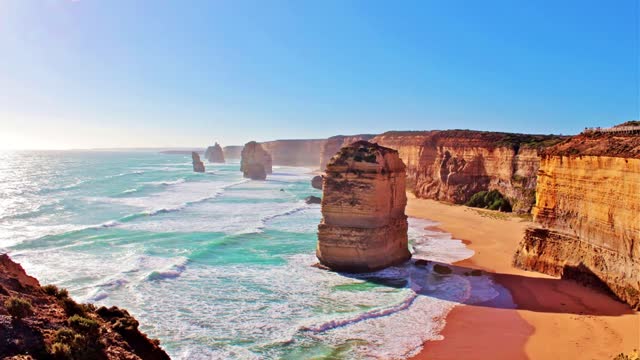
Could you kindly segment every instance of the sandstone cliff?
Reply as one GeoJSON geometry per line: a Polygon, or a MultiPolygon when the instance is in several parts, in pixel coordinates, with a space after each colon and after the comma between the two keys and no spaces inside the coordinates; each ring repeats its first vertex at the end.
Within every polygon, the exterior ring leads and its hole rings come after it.
{"type": "Polygon", "coordinates": [[[223,152],[222,147],[216,142],[214,146],[209,146],[206,150],[204,156],[210,163],[225,163],[225,160],[223,152]]]}
{"type": "Polygon", "coordinates": [[[464,205],[475,193],[490,190],[497,190],[509,200],[514,211],[519,212],[529,212],[535,201],[536,173],[539,165],[538,152],[543,148],[559,142],[561,138],[557,136],[516,134],[462,130],[449,130],[445,131],[389,132],[374,137],[371,141],[399,151],[400,156],[407,166],[407,173],[409,185],[417,197],[441,200],[464,205]]]}
{"type": "Polygon", "coordinates": [[[58,358],[63,359],[151,359],[156,360],[169,359],[168,355],[161,349],[157,340],[149,339],[138,330],[138,322],[124,310],[113,307],[108,309],[104,307],[97,309],[91,304],[76,304],[64,291],[51,286],[41,287],[36,279],[27,275],[19,264],[14,263],[7,255],[0,255],[0,358],[27,356],[38,359],[58,358]]]}
{"type": "Polygon", "coordinates": [[[223,153],[226,160],[233,159],[240,159],[241,157],[241,153],[244,146],[237,146],[233,145],[235,146],[225,146],[223,149],[223,153]]]}
{"type": "Polygon", "coordinates": [[[405,190],[405,166],[399,157],[397,151],[364,141],[359,141],[344,148],[329,161],[323,182],[322,219],[318,233],[317,257],[322,264],[334,270],[356,272],[372,271],[403,262],[410,258],[407,239],[407,218],[404,212],[407,200],[405,190]]]}
{"type": "Polygon", "coordinates": [[[303,140],[279,140],[264,142],[261,143],[262,147],[270,154],[274,165],[295,166],[306,166],[314,168],[318,168],[319,159],[319,155],[323,146],[326,141],[325,139],[307,139],[303,140]]]}
{"type": "Polygon", "coordinates": [[[205,168],[203,163],[200,158],[197,152],[192,152],[192,157],[193,171],[202,173],[205,172],[205,168]]]}
{"type": "Polygon", "coordinates": [[[256,180],[265,180],[267,175],[272,173],[272,159],[270,154],[263,149],[261,145],[254,141],[246,143],[241,154],[241,164],[240,171],[242,171],[244,177],[256,180]]]}
{"type": "Polygon", "coordinates": [[[331,137],[326,140],[320,151],[319,166],[320,171],[324,171],[329,161],[335,154],[339,152],[341,148],[349,145],[355,142],[362,140],[368,140],[372,139],[375,135],[362,134],[358,135],[345,136],[341,135],[331,137]]]}
{"type": "Polygon", "coordinates": [[[522,268],[575,279],[592,284],[603,284],[618,297],[636,309],[640,308],[640,135],[621,135],[600,133],[578,135],[543,152],[538,177],[536,204],[532,212],[536,226],[527,231],[514,260],[515,265],[522,268]]]}

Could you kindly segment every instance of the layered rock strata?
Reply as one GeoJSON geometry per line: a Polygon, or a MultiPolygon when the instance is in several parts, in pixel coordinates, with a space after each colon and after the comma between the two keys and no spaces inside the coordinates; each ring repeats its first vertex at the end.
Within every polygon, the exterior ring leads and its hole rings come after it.
{"type": "Polygon", "coordinates": [[[620,135],[600,133],[580,135],[548,149],[541,154],[540,169],[538,173],[536,204],[533,210],[535,226],[527,230],[514,259],[515,265],[521,268],[579,280],[592,285],[598,284],[607,288],[616,296],[636,309],[640,309],[640,135],[620,135]]]}
{"type": "Polygon", "coordinates": [[[41,287],[38,280],[26,274],[22,267],[13,261],[6,255],[0,255],[0,358],[43,359],[61,358],[70,359],[145,359],[162,360],[170,358],[159,345],[159,341],[150,339],[138,330],[138,322],[127,311],[115,307],[107,308],[103,307],[96,309],[92,304],[78,304],[69,297],[65,291],[52,287],[41,287]],[[29,309],[16,318],[15,304],[26,304],[29,309]]]}
{"type": "Polygon", "coordinates": [[[241,154],[241,167],[240,169],[243,173],[243,177],[255,180],[265,180],[267,175],[272,173],[272,160],[270,154],[264,150],[260,144],[254,141],[246,143],[241,154]]]}
{"type": "Polygon", "coordinates": [[[222,147],[216,142],[214,146],[209,146],[206,150],[204,156],[210,163],[225,163],[225,160],[222,147]]]}
{"type": "Polygon", "coordinates": [[[321,264],[337,271],[360,272],[373,271],[404,262],[411,257],[408,247],[407,234],[407,218],[404,212],[407,200],[405,190],[405,166],[399,156],[397,151],[364,141],[359,141],[341,149],[328,163],[323,183],[322,220],[318,228],[317,256],[321,264]]]}
{"type": "Polygon", "coordinates": [[[197,152],[193,152],[191,153],[192,157],[193,171],[196,172],[203,173],[205,172],[205,168],[203,163],[200,158],[200,157],[197,152]]]}
{"type": "Polygon", "coordinates": [[[529,212],[535,201],[536,174],[539,164],[538,154],[541,149],[561,141],[561,137],[549,135],[531,135],[463,130],[441,131],[389,132],[375,137],[371,141],[398,151],[406,165],[409,187],[417,197],[441,200],[460,204],[464,204],[475,194],[481,191],[497,190],[509,200],[514,211],[522,213],[529,212]]]}

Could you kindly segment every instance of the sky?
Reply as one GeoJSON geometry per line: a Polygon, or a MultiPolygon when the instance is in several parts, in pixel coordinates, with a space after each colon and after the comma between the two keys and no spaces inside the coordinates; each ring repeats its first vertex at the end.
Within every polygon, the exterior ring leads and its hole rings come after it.
{"type": "Polygon", "coordinates": [[[252,0],[0,0],[0,149],[53,149],[123,147],[203,147],[217,141],[224,145],[287,138],[321,138],[341,134],[374,133],[397,130],[466,129],[534,133],[578,134],[586,126],[609,126],[640,117],[639,0],[538,0],[534,1],[484,0],[353,1],[349,0],[296,1],[252,0]]]}

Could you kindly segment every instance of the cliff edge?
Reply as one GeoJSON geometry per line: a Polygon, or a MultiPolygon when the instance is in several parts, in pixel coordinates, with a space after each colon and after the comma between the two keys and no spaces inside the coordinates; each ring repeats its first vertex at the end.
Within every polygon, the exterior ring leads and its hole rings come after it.
{"type": "Polygon", "coordinates": [[[125,359],[129,360],[144,359],[162,360],[170,358],[159,345],[159,340],[150,339],[138,330],[138,322],[126,311],[116,307],[106,308],[97,308],[90,304],[78,304],[69,297],[66,291],[50,285],[42,287],[36,279],[26,274],[22,267],[4,254],[0,256],[0,358],[5,358],[22,356],[23,359],[125,359]]]}

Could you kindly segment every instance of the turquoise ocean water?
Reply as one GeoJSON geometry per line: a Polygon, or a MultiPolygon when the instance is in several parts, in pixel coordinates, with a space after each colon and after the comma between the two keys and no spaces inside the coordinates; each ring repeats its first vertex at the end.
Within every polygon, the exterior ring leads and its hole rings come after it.
{"type": "MultiPolygon", "coordinates": [[[[425,340],[439,339],[445,316],[458,303],[487,300],[497,295],[494,285],[488,277],[440,276],[410,263],[375,273],[362,275],[338,274],[314,268],[317,225],[321,217],[319,205],[305,205],[303,198],[321,193],[310,186],[310,169],[276,166],[268,181],[249,181],[241,177],[238,162],[207,164],[206,174],[193,173],[190,157],[146,152],[30,152],[0,152],[0,252],[7,252],[44,284],[51,283],[67,288],[78,301],[124,307],[137,317],[144,332],[161,340],[163,346],[174,359],[398,359],[414,354],[425,340]]],[[[472,252],[446,234],[424,230],[430,221],[410,219],[410,240],[415,257],[451,263],[471,256],[472,252]]]]}

